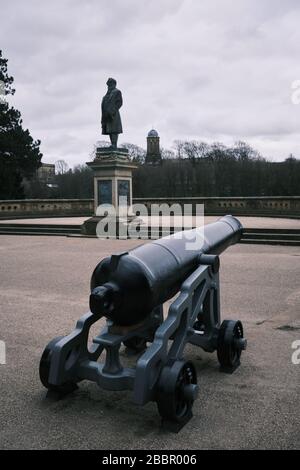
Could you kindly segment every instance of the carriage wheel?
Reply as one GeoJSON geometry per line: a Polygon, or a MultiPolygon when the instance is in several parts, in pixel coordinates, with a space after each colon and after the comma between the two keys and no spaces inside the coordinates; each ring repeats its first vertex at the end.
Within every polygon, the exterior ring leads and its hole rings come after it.
{"type": "Polygon", "coordinates": [[[242,351],[246,349],[247,342],[244,338],[243,331],[243,327],[241,321],[228,320],[224,320],[219,331],[218,339],[217,354],[218,358],[221,368],[221,370],[228,373],[232,373],[240,364],[240,359],[242,351]]]}
{"type": "Polygon", "coordinates": [[[157,398],[156,398],[158,409],[163,421],[163,425],[172,431],[177,432],[192,418],[192,409],[193,403],[197,396],[198,391],[196,371],[193,364],[188,361],[177,361],[171,362],[164,367],[161,373],[158,383],[157,398]]]}

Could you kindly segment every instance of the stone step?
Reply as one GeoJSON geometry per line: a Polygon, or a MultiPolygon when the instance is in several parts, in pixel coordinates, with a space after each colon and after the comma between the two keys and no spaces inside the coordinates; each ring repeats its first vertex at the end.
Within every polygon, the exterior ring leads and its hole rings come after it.
{"type": "Polygon", "coordinates": [[[269,233],[288,234],[296,234],[300,235],[300,230],[298,229],[292,229],[282,228],[284,229],[276,228],[245,228],[244,231],[244,233],[264,233],[268,234],[269,233]]]}
{"type": "Polygon", "coordinates": [[[300,240],[294,240],[276,239],[272,239],[268,238],[264,239],[252,239],[242,238],[239,243],[250,244],[258,244],[277,245],[296,246],[300,246],[300,240]]]}
{"type": "Polygon", "coordinates": [[[23,228],[28,229],[26,228],[35,229],[33,228],[46,229],[52,230],[57,229],[69,229],[81,231],[81,226],[79,225],[59,224],[36,224],[16,223],[0,223],[0,229],[12,228],[14,229],[23,228]]]}
{"type": "Polygon", "coordinates": [[[70,235],[79,236],[78,234],[74,234],[58,232],[50,232],[52,233],[46,232],[40,232],[36,231],[32,232],[28,231],[11,231],[11,232],[3,230],[0,229],[0,235],[13,235],[15,236],[20,235],[25,236],[23,235],[30,236],[66,236],[70,235]]]}
{"type": "Polygon", "coordinates": [[[4,227],[0,223],[0,234],[32,234],[57,235],[63,235],[79,233],[81,232],[80,227],[73,228],[75,227],[62,226],[54,227],[50,226],[48,227],[31,225],[33,226],[19,226],[19,224],[15,226],[4,227]]]}
{"type": "MultiPolygon", "coordinates": [[[[8,223],[0,224],[0,234],[13,235],[23,235],[72,236],[81,237],[81,226],[77,225],[43,224],[30,224],[22,223],[18,224],[8,223]]],[[[271,229],[245,229],[240,243],[264,244],[275,245],[300,246],[300,234],[299,230],[271,229]]],[[[174,232],[178,232],[182,229],[176,226],[170,230],[157,227],[154,227],[152,231],[143,226],[139,233],[141,238],[135,238],[138,240],[145,240],[150,239],[150,233],[152,240],[160,238],[174,232]]]]}
{"type": "Polygon", "coordinates": [[[261,232],[253,232],[247,233],[249,232],[244,232],[242,236],[242,238],[251,239],[275,239],[292,240],[296,240],[300,241],[300,233],[287,233],[267,232],[269,233],[261,232]]]}

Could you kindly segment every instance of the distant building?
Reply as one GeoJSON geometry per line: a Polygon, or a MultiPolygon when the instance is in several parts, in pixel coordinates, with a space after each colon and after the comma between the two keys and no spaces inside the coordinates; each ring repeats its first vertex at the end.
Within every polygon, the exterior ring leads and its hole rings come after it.
{"type": "Polygon", "coordinates": [[[160,149],[160,139],[157,131],[153,129],[149,131],[147,138],[147,151],[145,161],[146,164],[151,165],[158,165],[162,164],[162,159],[160,149]]]}
{"type": "Polygon", "coordinates": [[[53,183],[55,175],[55,164],[42,163],[40,167],[38,169],[36,173],[37,180],[41,183],[48,184],[49,184],[53,183]]]}

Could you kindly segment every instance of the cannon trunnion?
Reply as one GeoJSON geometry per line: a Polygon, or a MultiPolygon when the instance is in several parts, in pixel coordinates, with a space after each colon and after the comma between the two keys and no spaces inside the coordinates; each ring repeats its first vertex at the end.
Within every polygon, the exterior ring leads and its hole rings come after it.
{"type": "Polygon", "coordinates": [[[55,338],[47,345],[40,362],[40,378],[45,387],[59,395],[68,393],[76,389],[79,382],[85,379],[93,381],[106,390],[117,390],[132,389],[135,403],[142,405],[150,401],[156,401],[164,426],[172,431],[178,432],[192,416],[193,403],[198,394],[197,375],[193,363],[184,359],[184,347],[189,342],[209,352],[216,351],[222,372],[232,373],[240,364],[241,353],[246,347],[242,323],[235,320],[220,321],[219,256],[227,247],[239,241],[242,233],[242,224],[233,216],[225,216],[218,221],[205,227],[183,232],[141,245],[129,252],[121,253],[104,259],[96,267],[91,279],[90,311],[78,320],[75,330],[67,336],[55,338]],[[122,367],[119,351],[122,344],[127,348],[127,352],[138,355],[135,367],[122,367]],[[89,328],[102,317],[106,317],[106,325],[94,339],[92,347],[88,347],[89,328]],[[169,306],[167,318],[163,314],[163,303],[177,295],[169,306]],[[106,354],[104,363],[97,361],[104,350],[106,354]]]}

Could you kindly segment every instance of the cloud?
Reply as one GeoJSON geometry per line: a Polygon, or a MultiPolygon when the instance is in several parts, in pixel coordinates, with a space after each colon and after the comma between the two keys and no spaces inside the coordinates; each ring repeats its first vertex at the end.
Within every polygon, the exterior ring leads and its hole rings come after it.
{"type": "Polygon", "coordinates": [[[234,0],[162,0],[158,1],[138,0],[53,0],[47,3],[34,0],[5,2],[0,0],[5,19],[1,26],[0,36],[3,55],[9,59],[9,71],[15,78],[16,93],[11,102],[22,112],[24,123],[30,130],[34,138],[41,139],[45,162],[64,158],[70,165],[86,162],[95,141],[101,139],[100,118],[100,101],[106,90],[105,82],[108,76],[115,76],[123,93],[124,105],[121,111],[124,133],[120,140],[144,146],[147,133],[153,126],[158,129],[163,147],[170,147],[174,139],[203,139],[209,142],[223,140],[230,143],[243,138],[267,156],[281,161],[291,152],[299,157],[299,124],[300,106],[293,105],[291,99],[291,83],[300,78],[300,64],[298,58],[300,8],[297,0],[245,0],[241,3],[234,0]]]}

